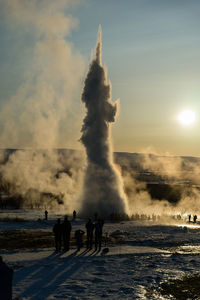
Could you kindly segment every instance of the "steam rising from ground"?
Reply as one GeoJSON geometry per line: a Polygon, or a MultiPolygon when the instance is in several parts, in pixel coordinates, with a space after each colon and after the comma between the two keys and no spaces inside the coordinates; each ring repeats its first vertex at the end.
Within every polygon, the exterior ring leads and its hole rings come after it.
{"type": "MultiPolygon", "coordinates": [[[[17,42],[22,46],[29,59],[23,58],[22,63],[26,65],[22,82],[12,96],[8,99],[3,99],[0,103],[0,134],[1,148],[7,148],[30,149],[28,150],[19,150],[13,153],[5,164],[1,166],[1,173],[3,184],[12,196],[21,196],[23,199],[21,204],[37,206],[38,205],[57,206],[58,202],[62,202],[65,208],[70,207],[75,208],[77,195],[80,191],[81,171],[83,159],[80,154],[78,167],[76,154],[69,154],[64,158],[56,151],[49,149],[67,147],[71,149],[78,140],[81,121],[81,107],[79,97],[81,89],[81,82],[85,67],[84,59],[67,39],[72,30],[79,24],[68,12],[71,5],[79,4],[80,0],[30,0],[0,0],[0,6],[2,20],[8,31],[18,38],[17,42]],[[24,43],[29,35],[29,41],[24,43]],[[70,164],[70,174],[67,172],[70,164]]],[[[0,160],[3,160],[3,154],[1,154],[0,160]]]]}
{"type": "Polygon", "coordinates": [[[181,157],[169,155],[162,155],[155,152],[154,154],[145,153],[138,155],[139,159],[137,162],[137,166],[132,164],[132,158],[128,156],[127,159],[120,160],[123,167],[122,174],[130,210],[130,214],[136,214],[134,213],[156,214],[160,215],[165,214],[179,214],[177,213],[185,214],[200,214],[200,159],[193,157],[181,157]],[[155,187],[164,197],[159,199],[151,196],[148,185],[148,181],[150,186],[155,187]],[[174,203],[169,201],[167,192],[171,193],[174,199],[174,203]]]}
{"type": "Polygon", "coordinates": [[[162,156],[157,154],[152,155],[148,154],[144,154],[143,159],[142,166],[144,169],[148,169],[152,171],[152,173],[157,174],[165,181],[173,187],[173,186],[177,185],[180,190],[180,197],[177,197],[177,202],[172,205],[166,202],[169,211],[178,211],[182,213],[191,213],[193,214],[200,213],[200,158],[190,157],[165,156],[162,156]]]}
{"type": "Polygon", "coordinates": [[[78,151],[62,150],[18,150],[10,154],[8,161],[0,165],[1,184],[1,188],[12,196],[20,201],[20,206],[24,207],[35,208],[43,207],[55,209],[61,209],[70,212],[79,207],[81,205],[76,201],[79,197],[82,182],[84,165],[84,161],[82,153],[78,151]]]}
{"type": "MultiPolygon", "coordinates": [[[[152,215],[156,215],[184,213],[200,214],[200,189],[199,184],[200,176],[199,172],[200,168],[200,159],[196,158],[189,158],[173,157],[148,154],[136,155],[138,156],[123,154],[115,154],[118,172],[122,175],[129,208],[130,215],[141,214],[152,215]],[[155,187],[162,190],[166,183],[176,197],[173,203],[169,202],[167,193],[162,192],[163,197],[159,200],[151,195],[147,185],[151,180],[155,181],[155,187]],[[140,177],[147,173],[147,177],[144,178],[140,177]],[[145,178],[149,179],[145,182],[145,178]],[[139,156],[139,161],[136,160],[139,156]]],[[[21,197],[20,204],[25,207],[37,207],[41,206],[51,208],[63,209],[72,213],[75,208],[79,214],[80,202],[76,199],[80,199],[81,191],[83,184],[83,178],[85,167],[85,160],[82,153],[77,151],[59,150],[18,150],[11,154],[6,162],[7,153],[0,151],[0,161],[1,159],[0,171],[1,187],[13,197],[21,197]]]]}
{"type": "Polygon", "coordinates": [[[126,213],[128,212],[127,208],[126,197],[123,191],[123,187],[120,175],[117,172],[114,168],[110,140],[110,122],[114,122],[117,109],[117,105],[111,103],[111,84],[106,82],[106,77],[105,70],[102,66],[101,61],[101,28],[99,28],[98,38],[96,48],[96,54],[90,65],[85,84],[82,96],[82,100],[85,104],[87,111],[87,113],[83,123],[81,140],[86,149],[88,163],[84,181],[83,202],[81,210],[81,215],[86,216],[91,216],[96,212],[103,217],[108,216],[112,213],[126,213]]]}

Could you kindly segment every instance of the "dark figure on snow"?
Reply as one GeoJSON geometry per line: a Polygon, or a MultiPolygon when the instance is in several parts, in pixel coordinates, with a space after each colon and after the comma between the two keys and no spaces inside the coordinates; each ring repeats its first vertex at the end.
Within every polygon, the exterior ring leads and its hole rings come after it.
{"type": "Polygon", "coordinates": [[[193,218],[194,223],[196,223],[197,219],[197,215],[194,215],[193,218]]]}
{"type": "Polygon", "coordinates": [[[72,227],[70,221],[69,221],[67,216],[65,216],[64,223],[62,224],[63,230],[63,242],[64,250],[67,251],[69,250],[70,238],[71,231],[72,227]]]}
{"type": "Polygon", "coordinates": [[[94,225],[91,219],[89,217],[88,221],[85,226],[87,231],[87,249],[91,249],[90,250],[92,249],[93,241],[93,237],[94,225]]]}
{"type": "Polygon", "coordinates": [[[48,212],[49,211],[45,210],[45,220],[48,220],[48,212]]]}
{"type": "Polygon", "coordinates": [[[191,221],[191,214],[189,214],[188,216],[189,220],[189,224],[191,221]]]}
{"type": "Polygon", "coordinates": [[[55,245],[56,251],[61,251],[61,247],[62,233],[62,226],[60,222],[60,218],[58,218],[57,221],[58,222],[54,225],[53,230],[55,238],[55,245]]]}
{"type": "Polygon", "coordinates": [[[77,220],[76,219],[76,211],[74,209],[73,214],[73,221],[77,220]]]}
{"type": "Polygon", "coordinates": [[[75,238],[77,246],[77,250],[79,251],[83,245],[83,240],[84,230],[83,232],[80,228],[79,230],[76,230],[75,233],[75,238]]]}
{"type": "Polygon", "coordinates": [[[98,251],[101,251],[102,234],[102,230],[104,222],[103,221],[99,219],[97,223],[95,223],[95,250],[96,252],[98,247],[99,248],[98,251]]]}
{"type": "Polygon", "coordinates": [[[9,268],[3,261],[2,257],[0,255],[0,299],[5,300],[12,300],[12,285],[13,273],[13,269],[9,268]]]}

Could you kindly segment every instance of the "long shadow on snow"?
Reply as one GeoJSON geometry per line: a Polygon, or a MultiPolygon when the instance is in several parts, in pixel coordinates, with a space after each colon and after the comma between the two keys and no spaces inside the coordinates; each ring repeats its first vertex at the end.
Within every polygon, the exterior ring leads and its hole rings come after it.
{"type": "Polygon", "coordinates": [[[14,280],[14,286],[21,283],[19,281],[25,280],[32,284],[27,287],[20,295],[22,297],[31,297],[31,299],[40,299],[41,294],[44,300],[61,284],[82,268],[83,268],[84,264],[79,260],[86,255],[87,251],[85,251],[79,254],[77,250],[70,255],[66,257],[62,258],[59,256],[63,253],[57,255],[53,253],[49,256],[45,258],[40,260],[40,262],[34,265],[32,264],[25,269],[26,270],[20,269],[22,270],[17,271],[17,275],[18,279],[14,280]],[[42,291],[38,288],[43,288],[42,291]]]}
{"type": "Polygon", "coordinates": [[[46,257],[42,259],[36,261],[32,260],[30,261],[30,265],[23,268],[15,271],[14,274],[14,285],[20,284],[18,283],[31,275],[35,275],[40,272],[44,265],[52,263],[59,255],[62,255],[59,253],[53,252],[53,253],[46,257]]]}

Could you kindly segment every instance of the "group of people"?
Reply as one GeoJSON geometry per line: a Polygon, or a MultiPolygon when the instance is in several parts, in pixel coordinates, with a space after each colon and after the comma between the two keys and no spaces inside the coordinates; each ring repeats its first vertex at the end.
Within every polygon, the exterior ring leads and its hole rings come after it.
{"type": "Polygon", "coordinates": [[[88,220],[88,221],[85,226],[86,227],[87,235],[87,239],[86,243],[87,249],[91,250],[93,246],[93,232],[95,237],[94,243],[95,241],[95,251],[100,251],[101,249],[102,241],[102,237],[104,221],[100,219],[99,219],[94,223],[93,223],[90,217],[88,220]]]}
{"type": "Polygon", "coordinates": [[[57,223],[54,225],[53,230],[55,238],[55,247],[57,252],[61,251],[61,246],[63,242],[63,248],[66,252],[67,251],[69,250],[70,238],[71,231],[72,227],[70,221],[69,221],[67,216],[65,216],[64,221],[61,225],[61,219],[59,218],[57,219],[57,223]]]}
{"type": "MultiPolygon", "coordinates": [[[[197,223],[197,215],[193,215],[193,223],[197,223]]],[[[188,216],[189,220],[189,224],[191,221],[191,217],[192,217],[190,213],[188,216]]]]}
{"type": "MultiPolygon", "coordinates": [[[[55,238],[55,247],[57,252],[60,252],[63,244],[63,249],[64,251],[68,251],[70,247],[70,239],[72,227],[71,222],[69,221],[67,216],[65,216],[64,221],[61,225],[61,219],[59,218],[57,219],[57,223],[54,225],[53,230],[55,238]]],[[[100,219],[98,219],[94,222],[93,223],[91,218],[90,217],[85,225],[87,238],[86,241],[86,248],[90,251],[93,247],[93,242],[95,247],[95,251],[101,251],[102,241],[102,236],[104,221],[100,219]]],[[[77,229],[74,236],[75,238],[77,248],[78,252],[83,246],[83,237],[85,233],[82,229],[77,229]]]]}

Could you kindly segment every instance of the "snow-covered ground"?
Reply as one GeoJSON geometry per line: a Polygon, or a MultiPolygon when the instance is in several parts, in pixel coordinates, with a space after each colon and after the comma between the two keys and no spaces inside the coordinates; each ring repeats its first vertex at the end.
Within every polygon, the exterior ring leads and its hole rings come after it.
{"type": "MultiPolygon", "coordinates": [[[[111,240],[105,247],[109,247],[109,252],[105,254],[87,250],[84,248],[78,253],[74,247],[68,252],[55,253],[53,248],[47,249],[8,251],[0,251],[0,253],[9,266],[13,267],[14,271],[13,290],[13,298],[20,296],[23,300],[33,299],[37,300],[52,299],[149,299],[145,294],[148,288],[154,289],[155,293],[161,283],[168,280],[199,272],[200,268],[200,226],[179,223],[170,225],[154,223],[150,221],[126,221],[128,222],[109,223],[105,223],[104,228],[104,232],[111,240]]],[[[29,222],[1,222],[0,225],[1,230],[10,229],[39,229],[51,231],[57,215],[55,214],[49,214],[50,220],[46,222],[42,221],[37,221],[38,217],[37,213],[32,213],[24,212],[29,222]]],[[[72,235],[77,228],[84,229],[84,221],[72,222],[73,230],[72,235]]],[[[168,299],[156,295],[150,299],[168,299]]]]}

